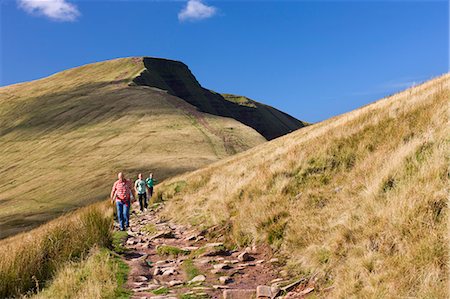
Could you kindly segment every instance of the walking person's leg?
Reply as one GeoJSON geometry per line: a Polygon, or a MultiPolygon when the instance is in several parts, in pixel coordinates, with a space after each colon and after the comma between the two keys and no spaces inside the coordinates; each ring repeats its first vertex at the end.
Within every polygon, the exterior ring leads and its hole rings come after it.
{"type": "Polygon", "coordinates": [[[127,228],[129,228],[129,214],[131,203],[130,201],[129,205],[123,204],[123,215],[126,229],[127,228]]]}
{"type": "Polygon", "coordinates": [[[117,215],[120,228],[120,230],[124,230],[125,228],[125,226],[123,214],[123,206],[124,206],[122,202],[118,200],[116,202],[117,211],[117,215]]]}
{"type": "Polygon", "coordinates": [[[145,201],[144,203],[145,198],[144,200],[144,195],[142,194],[138,194],[139,201],[140,211],[142,212],[144,211],[145,201]]]}
{"type": "Polygon", "coordinates": [[[147,193],[146,193],[142,194],[145,210],[146,209],[148,208],[148,202],[147,193]]]}

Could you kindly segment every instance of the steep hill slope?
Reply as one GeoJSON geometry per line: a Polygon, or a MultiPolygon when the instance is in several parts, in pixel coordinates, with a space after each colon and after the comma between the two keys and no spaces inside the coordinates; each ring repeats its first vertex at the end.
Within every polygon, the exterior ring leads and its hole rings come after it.
{"type": "Polygon", "coordinates": [[[292,276],[315,277],[317,281],[315,291],[318,296],[331,298],[448,298],[448,263],[449,258],[448,221],[448,105],[450,97],[450,76],[448,74],[354,111],[308,127],[191,173],[173,178],[159,186],[159,199],[169,200],[165,214],[175,220],[203,227],[217,226],[226,241],[243,246],[256,242],[270,245],[284,261],[292,276]]]}
{"type": "MultiPolygon", "coordinates": [[[[164,90],[146,86],[129,86],[136,77],[146,69],[142,58],[127,58],[92,64],[65,71],[44,79],[0,88],[0,207],[0,238],[37,225],[61,213],[106,198],[117,171],[122,170],[133,177],[140,171],[147,173],[152,169],[159,180],[187,171],[193,170],[264,142],[265,138],[250,127],[232,118],[218,116],[201,112],[183,99],[169,94],[164,90]]],[[[186,84],[198,84],[193,76],[182,81],[186,84]]],[[[167,63],[167,73],[170,74],[170,65],[175,62],[160,60],[167,63]]],[[[160,65],[160,73],[165,71],[164,65],[160,65]]]]}

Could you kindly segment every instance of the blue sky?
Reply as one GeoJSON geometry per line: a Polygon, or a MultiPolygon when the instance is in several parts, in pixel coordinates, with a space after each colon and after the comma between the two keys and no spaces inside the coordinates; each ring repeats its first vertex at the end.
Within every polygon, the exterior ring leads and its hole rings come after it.
{"type": "Polygon", "coordinates": [[[181,60],[187,64],[204,87],[220,92],[240,94],[276,107],[303,120],[315,122],[346,112],[417,83],[447,72],[449,67],[449,6],[447,1],[205,1],[198,0],[182,1],[129,1],[13,0],[1,0],[1,86],[40,78],[65,69],[93,62],[127,56],[153,56],[181,60]]]}

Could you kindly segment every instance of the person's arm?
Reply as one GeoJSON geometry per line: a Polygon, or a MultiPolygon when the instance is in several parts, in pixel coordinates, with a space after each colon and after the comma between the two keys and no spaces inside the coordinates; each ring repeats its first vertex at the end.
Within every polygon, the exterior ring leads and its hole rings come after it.
{"type": "Polygon", "coordinates": [[[135,202],[136,201],[137,191],[136,189],[134,193],[133,191],[130,187],[130,198],[131,202],[135,202]]]}
{"type": "Polygon", "coordinates": [[[111,192],[110,196],[111,200],[111,201],[113,204],[116,196],[116,185],[114,184],[112,189],[111,192]]]}
{"type": "Polygon", "coordinates": [[[138,192],[137,187],[138,181],[136,180],[134,184],[134,189],[136,194],[138,192]]]}

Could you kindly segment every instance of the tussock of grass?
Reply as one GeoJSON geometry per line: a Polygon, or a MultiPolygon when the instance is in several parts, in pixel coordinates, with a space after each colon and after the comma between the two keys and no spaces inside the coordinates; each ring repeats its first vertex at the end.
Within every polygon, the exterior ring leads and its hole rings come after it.
{"type": "Polygon", "coordinates": [[[124,245],[125,242],[127,238],[128,234],[126,231],[114,231],[112,235],[112,247],[114,251],[115,252],[120,254],[126,252],[127,248],[124,245]]]}
{"type": "Polygon", "coordinates": [[[157,231],[157,229],[155,225],[151,223],[146,225],[142,228],[143,233],[144,232],[145,232],[150,235],[155,234],[157,231]]]}
{"type": "Polygon", "coordinates": [[[188,293],[184,293],[186,294],[182,294],[178,297],[181,299],[205,299],[210,298],[210,296],[206,294],[202,294],[188,293]]]}
{"type": "Polygon", "coordinates": [[[158,295],[165,295],[169,293],[169,289],[166,287],[163,287],[159,288],[155,290],[152,291],[153,294],[158,295]]]}
{"type": "Polygon", "coordinates": [[[200,270],[196,267],[192,259],[187,259],[183,261],[182,267],[188,280],[190,280],[197,276],[201,274],[200,270]]]}
{"type": "Polygon", "coordinates": [[[169,217],[201,227],[219,225],[223,228],[221,232],[227,241],[243,246],[256,242],[269,244],[286,258],[286,265],[293,276],[306,276],[315,274],[318,280],[316,287],[317,295],[326,297],[351,298],[413,297],[422,298],[447,298],[449,248],[448,229],[448,104],[450,97],[450,74],[436,79],[354,111],[308,127],[192,173],[176,177],[160,186],[160,197],[169,199],[164,213],[169,217]],[[177,181],[186,181],[186,186],[179,192],[174,194],[170,186],[177,181]],[[331,285],[335,286],[330,293],[320,294],[320,289],[331,285]]]}
{"type": "Polygon", "coordinates": [[[128,272],[128,267],[120,258],[116,257],[109,251],[105,249],[100,250],[94,247],[87,259],[80,262],[70,262],[59,270],[48,287],[36,295],[31,298],[35,299],[58,298],[90,298],[94,299],[125,298],[130,298],[130,291],[126,290],[123,286],[126,281],[126,277],[128,272]]]}
{"type": "Polygon", "coordinates": [[[161,256],[165,256],[170,255],[172,256],[187,255],[189,254],[189,251],[184,250],[180,248],[173,246],[166,245],[162,245],[157,248],[157,254],[161,256]]]}
{"type": "Polygon", "coordinates": [[[95,246],[105,247],[111,245],[112,211],[104,202],[92,206],[86,207],[44,225],[28,233],[21,234],[3,241],[0,247],[0,297],[10,297],[43,287],[50,278],[67,262],[80,260],[87,255],[90,249],[95,246]]]}

